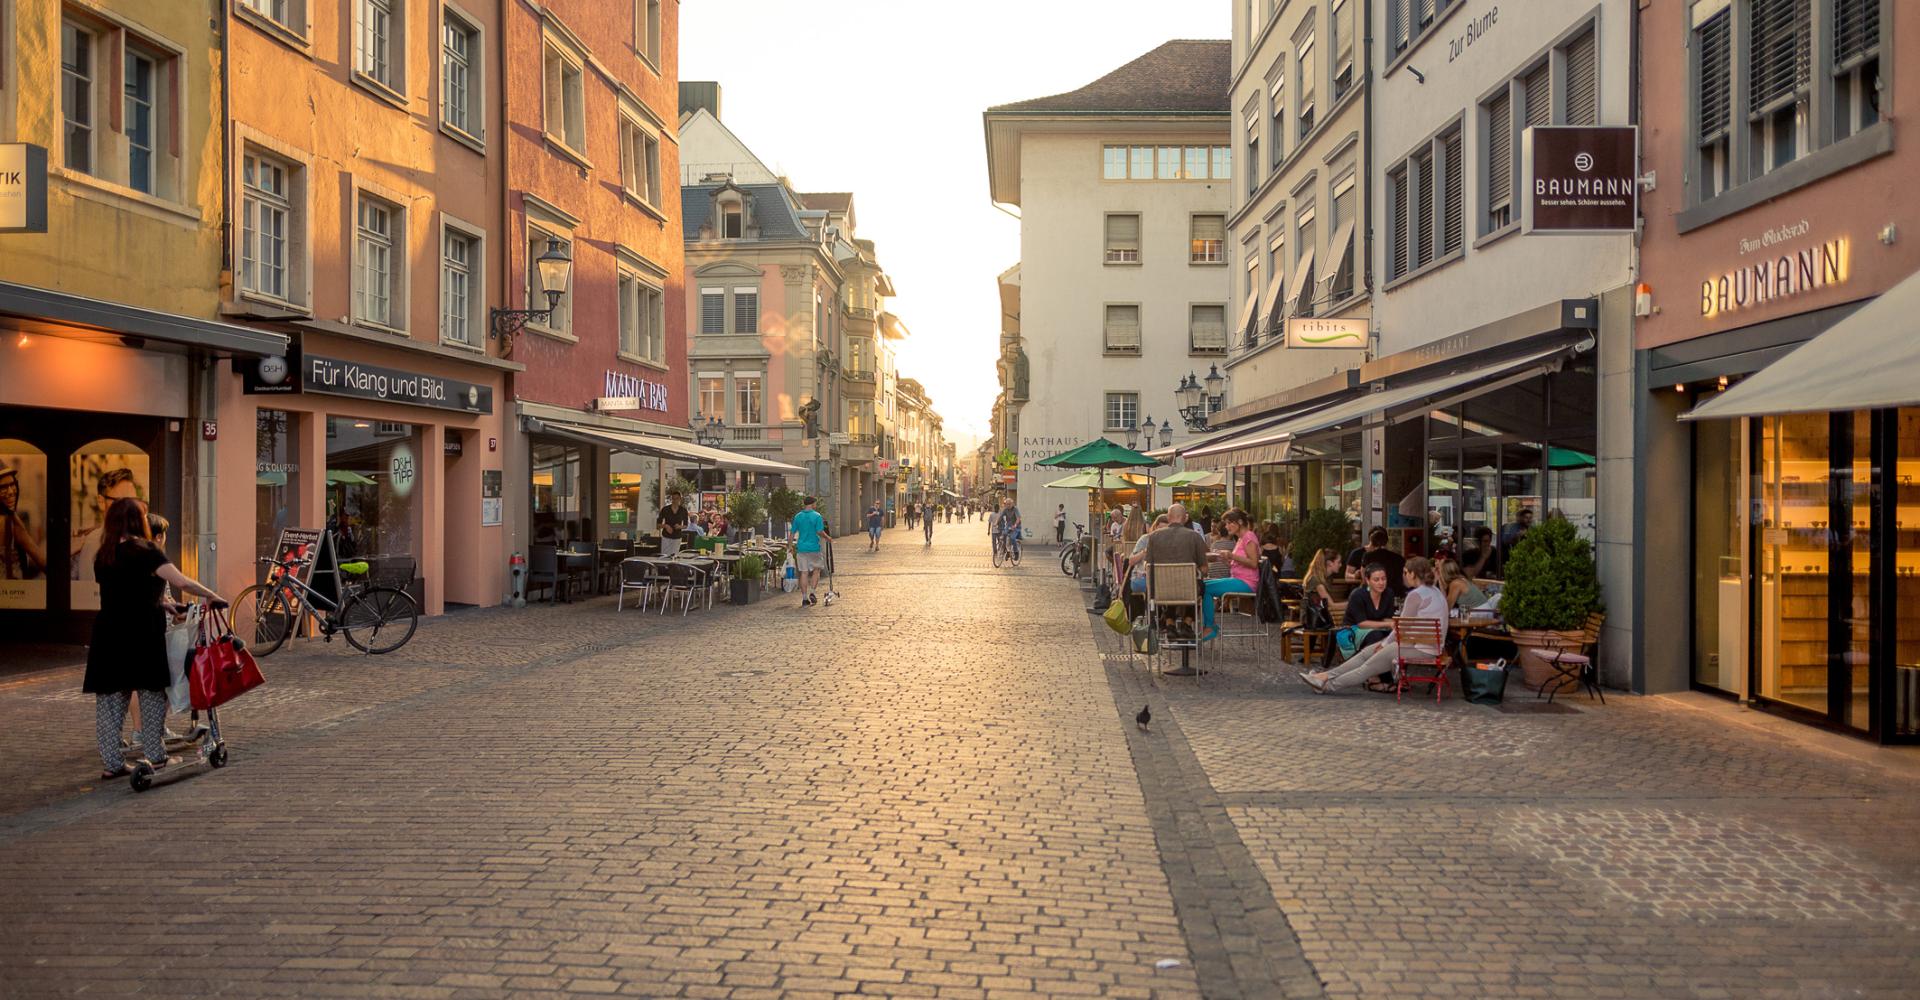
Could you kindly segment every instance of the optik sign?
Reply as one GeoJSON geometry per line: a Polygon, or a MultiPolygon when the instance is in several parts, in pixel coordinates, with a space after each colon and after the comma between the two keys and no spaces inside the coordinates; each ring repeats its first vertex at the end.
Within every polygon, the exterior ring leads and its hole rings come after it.
{"type": "Polygon", "coordinates": [[[47,227],[47,151],[44,147],[22,143],[0,144],[0,232],[46,233],[47,227]]]}
{"type": "Polygon", "coordinates": [[[1638,208],[1637,127],[1536,126],[1526,129],[1522,138],[1522,220],[1524,233],[1583,234],[1632,233],[1635,228],[1638,208]]]}

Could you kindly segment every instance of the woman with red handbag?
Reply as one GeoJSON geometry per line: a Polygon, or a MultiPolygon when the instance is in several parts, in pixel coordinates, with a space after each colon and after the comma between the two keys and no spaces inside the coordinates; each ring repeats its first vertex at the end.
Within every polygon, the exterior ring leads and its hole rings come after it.
{"type": "Polygon", "coordinates": [[[101,608],[95,619],[82,691],[96,695],[96,734],[103,763],[103,781],[131,774],[118,740],[134,690],[140,692],[141,730],[146,758],[156,771],[179,760],[166,755],[163,736],[167,706],[165,691],[170,681],[165,636],[167,613],[160,600],[167,584],[204,598],[217,608],[226,606],[217,593],[181,573],[151,538],[146,504],[136,498],[119,498],[109,507],[102,530],[102,544],[93,565],[101,593],[101,608]]]}

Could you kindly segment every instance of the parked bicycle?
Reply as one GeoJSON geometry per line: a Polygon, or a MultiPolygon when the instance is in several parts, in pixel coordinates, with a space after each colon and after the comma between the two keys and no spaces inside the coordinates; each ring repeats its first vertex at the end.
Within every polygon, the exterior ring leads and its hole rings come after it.
{"type": "Polygon", "coordinates": [[[328,642],[337,631],[355,648],[370,654],[390,653],[408,642],[417,628],[419,614],[416,602],[404,589],[369,584],[365,579],[371,567],[362,560],[339,564],[342,576],[350,577],[337,601],[311,587],[299,577],[297,565],[291,561],[263,558],[259,561],[273,567],[267,582],[247,588],[234,600],[232,624],[235,633],[245,640],[256,657],[272,654],[307,621],[328,642]]]}
{"type": "Polygon", "coordinates": [[[1091,539],[1087,537],[1084,524],[1074,523],[1075,537],[1074,541],[1063,547],[1060,558],[1060,567],[1063,574],[1072,577],[1077,577],[1084,566],[1092,561],[1091,539]]]}

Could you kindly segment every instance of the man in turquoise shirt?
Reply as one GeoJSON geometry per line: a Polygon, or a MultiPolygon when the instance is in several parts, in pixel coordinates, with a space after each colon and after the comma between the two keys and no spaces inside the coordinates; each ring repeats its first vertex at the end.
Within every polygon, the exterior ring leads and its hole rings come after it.
{"type": "Polygon", "coordinates": [[[815,586],[826,566],[824,546],[831,540],[822,515],[815,509],[816,499],[808,495],[804,500],[803,510],[795,516],[792,523],[796,541],[796,563],[804,596],[802,607],[816,605],[815,586]]]}

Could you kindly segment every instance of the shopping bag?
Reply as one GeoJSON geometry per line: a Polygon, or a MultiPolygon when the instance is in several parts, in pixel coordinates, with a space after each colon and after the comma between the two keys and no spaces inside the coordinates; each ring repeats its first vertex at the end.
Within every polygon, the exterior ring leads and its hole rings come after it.
{"type": "Polygon", "coordinates": [[[210,611],[202,617],[198,644],[194,651],[190,671],[191,707],[196,710],[205,710],[218,707],[247,691],[264,683],[264,678],[254,658],[234,636],[226,615],[221,611],[210,611]]]}
{"type": "Polygon", "coordinates": [[[1157,655],[1159,638],[1155,629],[1147,627],[1146,619],[1142,618],[1134,621],[1131,636],[1134,651],[1139,654],[1148,656],[1157,655]]]}
{"type": "Polygon", "coordinates": [[[1132,630],[1132,622],[1128,615],[1124,602],[1120,600],[1113,600],[1103,615],[1103,620],[1112,630],[1121,635],[1129,635],[1132,630]]]}
{"type": "Polygon", "coordinates": [[[1506,663],[1504,659],[1491,664],[1477,664],[1464,671],[1464,691],[1467,701],[1472,704],[1496,705],[1501,703],[1508,678],[1506,663]]]}
{"type": "Polygon", "coordinates": [[[191,707],[188,665],[193,655],[200,626],[201,612],[199,605],[191,605],[181,622],[169,624],[165,635],[166,653],[170,676],[170,681],[167,693],[170,711],[177,713],[187,712],[191,707]]]}

